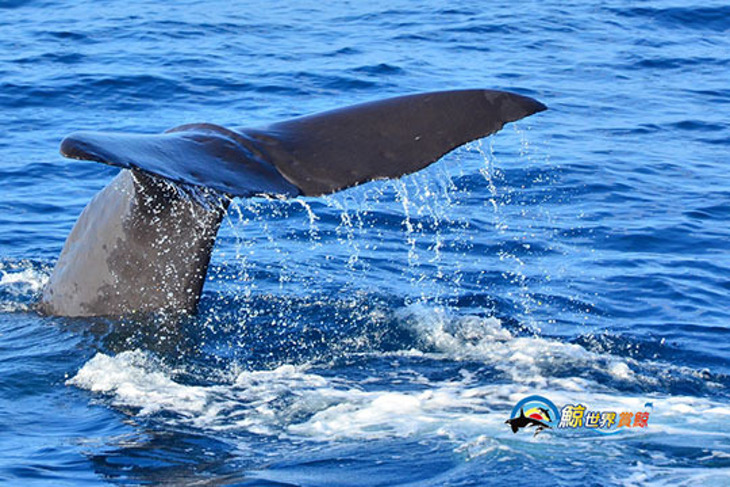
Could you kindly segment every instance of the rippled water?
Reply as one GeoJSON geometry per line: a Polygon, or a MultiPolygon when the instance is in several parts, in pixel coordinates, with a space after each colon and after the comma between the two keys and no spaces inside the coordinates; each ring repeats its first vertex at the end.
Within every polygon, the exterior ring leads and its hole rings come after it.
{"type": "Polygon", "coordinates": [[[729,377],[730,207],[730,8],[722,2],[624,1],[588,2],[426,2],[297,3],[176,1],[172,3],[0,1],[0,316],[0,480],[17,485],[47,484],[454,485],[537,483],[548,485],[645,484],[730,484],[729,377]],[[111,167],[62,159],[56,152],[61,137],[80,129],[155,133],[186,122],[208,121],[226,126],[252,126],[363,101],[412,92],[473,87],[508,89],[543,100],[551,109],[451,154],[423,172],[398,181],[373,183],[322,199],[236,201],[221,229],[199,315],[180,321],[162,315],[141,320],[63,319],[40,316],[32,307],[80,210],[117,172],[111,167]],[[649,427],[612,436],[554,431],[513,434],[504,423],[516,402],[534,393],[560,404],[582,402],[598,409],[636,410],[653,403],[649,427]]]}

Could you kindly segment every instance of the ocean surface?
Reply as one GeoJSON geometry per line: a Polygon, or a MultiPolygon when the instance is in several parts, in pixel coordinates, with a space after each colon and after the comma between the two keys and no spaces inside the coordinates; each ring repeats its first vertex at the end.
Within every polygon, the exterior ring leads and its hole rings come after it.
{"type": "Polygon", "coordinates": [[[0,0],[0,484],[19,485],[465,486],[470,485],[730,485],[730,7],[724,1],[641,1],[411,2],[398,0],[358,2],[100,1],[0,0]],[[57,153],[60,139],[76,130],[100,130],[157,133],[189,121],[251,127],[365,101],[418,92],[465,88],[504,89],[535,97],[550,110],[505,127],[500,133],[455,151],[422,172],[394,181],[377,181],[326,198],[236,200],[223,223],[197,316],[70,320],[40,315],[34,308],[73,223],[90,198],[110,181],[118,169],[89,162],[66,160],[57,153]],[[579,403],[595,410],[650,411],[647,427],[626,427],[611,436],[589,428],[511,431],[505,422],[520,399],[537,394],[560,406],[579,403]]]}

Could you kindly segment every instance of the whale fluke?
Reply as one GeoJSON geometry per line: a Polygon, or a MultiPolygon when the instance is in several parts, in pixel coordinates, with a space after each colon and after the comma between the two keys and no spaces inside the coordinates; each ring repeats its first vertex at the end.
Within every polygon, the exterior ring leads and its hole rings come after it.
{"type": "Polygon", "coordinates": [[[373,180],[399,177],[422,169],[452,150],[470,141],[487,136],[501,129],[505,123],[512,122],[546,109],[544,105],[530,98],[511,93],[485,90],[462,90],[411,95],[362,104],[273,124],[264,128],[231,130],[209,123],[183,125],[155,135],[82,132],[73,134],[62,141],[61,153],[70,158],[90,160],[130,169],[138,169],[175,182],[207,187],[238,197],[249,197],[259,194],[320,196],[373,180]]]}
{"type": "Polygon", "coordinates": [[[300,190],[286,180],[264,156],[253,149],[254,144],[243,135],[213,124],[183,125],[161,134],[143,134],[80,132],[66,137],[61,144],[61,154],[72,159],[91,160],[127,169],[138,170],[173,182],[205,187],[233,196],[246,197],[265,194],[292,197],[300,194],[300,190]]]}
{"type": "Polygon", "coordinates": [[[278,123],[262,128],[229,129],[208,123],[182,125],[157,135],[80,132],[63,139],[60,152],[66,157],[100,162],[125,169],[87,205],[69,236],[40,302],[41,309],[49,314],[68,316],[118,315],[159,310],[194,312],[198,303],[218,227],[230,197],[274,196],[278,197],[317,196],[328,194],[373,180],[399,177],[424,168],[459,146],[500,130],[503,125],[547,109],[541,102],[513,93],[485,90],[464,90],[418,94],[371,102],[278,123]]]}
{"type": "Polygon", "coordinates": [[[546,109],[544,105],[532,99],[516,94],[497,91],[475,90],[463,90],[412,95],[372,102],[278,123],[260,131],[246,130],[241,131],[256,140],[261,149],[280,172],[307,196],[320,196],[376,179],[396,178],[422,169],[461,145],[497,132],[505,123],[512,122],[546,109]]]}

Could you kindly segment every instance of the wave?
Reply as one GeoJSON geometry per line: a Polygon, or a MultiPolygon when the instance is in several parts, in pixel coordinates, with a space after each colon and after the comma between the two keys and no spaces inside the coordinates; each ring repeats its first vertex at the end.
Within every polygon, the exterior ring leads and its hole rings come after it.
{"type": "Polygon", "coordinates": [[[653,401],[656,420],[649,429],[635,434],[652,436],[657,442],[665,433],[714,437],[728,415],[726,403],[691,395],[672,395],[658,371],[671,370],[688,381],[702,382],[712,387],[711,380],[692,370],[591,351],[580,345],[538,336],[520,336],[497,319],[472,316],[454,317],[434,309],[419,307],[401,309],[402,326],[417,335],[414,347],[390,352],[374,351],[347,358],[351,368],[362,372],[343,375],[339,364],[336,375],[314,363],[299,365],[283,365],[267,370],[242,370],[233,362],[215,384],[197,385],[184,378],[188,372],[169,366],[149,352],[134,350],[112,355],[97,353],[66,383],[101,395],[112,405],[139,418],[205,431],[222,432],[232,435],[250,434],[320,442],[442,436],[453,442],[454,448],[475,451],[473,443],[484,434],[501,442],[513,438],[503,425],[512,406],[522,397],[539,392],[559,404],[582,402],[597,408],[636,410],[653,401]],[[392,365],[386,377],[380,376],[366,364],[385,360],[392,365]],[[695,414],[703,418],[701,425],[692,420],[695,414]],[[439,375],[438,368],[445,368],[451,372],[439,375]],[[424,371],[434,368],[432,375],[424,371]]]}
{"type": "Polygon", "coordinates": [[[40,297],[40,293],[50,277],[50,269],[46,264],[25,260],[18,261],[0,261],[0,312],[24,312],[32,310],[35,302],[40,297]]]}
{"type": "Polygon", "coordinates": [[[655,8],[643,7],[624,9],[611,9],[616,13],[625,17],[647,19],[658,24],[668,27],[724,32],[730,30],[730,6],[724,5],[712,7],[683,7],[655,8]]]}

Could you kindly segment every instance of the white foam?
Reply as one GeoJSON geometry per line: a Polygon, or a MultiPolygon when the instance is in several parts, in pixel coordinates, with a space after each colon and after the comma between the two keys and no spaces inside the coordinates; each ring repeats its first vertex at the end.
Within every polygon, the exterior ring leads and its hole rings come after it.
{"type": "MultiPolygon", "coordinates": [[[[528,434],[514,435],[504,424],[516,402],[531,394],[545,395],[557,405],[581,403],[594,410],[621,412],[651,410],[649,428],[632,428],[619,435],[599,437],[620,449],[621,438],[642,436],[648,441],[660,441],[669,435],[715,440],[721,437],[730,412],[727,404],[703,398],[660,394],[624,394],[585,377],[565,376],[565,370],[599,369],[621,380],[645,381],[630,359],[591,352],[579,346],[534,336],[515,336],[494,318],[450,317],[444,312],[406,310],[405,323],[426,345],[428,351],[410,350],[386,354],[399,364],[383,375],[353,380],[319,374],[310,366],[283,365],[272,370],[231,370],[224,383],[203,386],[182,384],[174,379],[175,374],[145,352],[124,352],[114,356],[97,354],[67,383],[106,396],[112,404],[138,415],[158,415],[160,421],[178,423],[212,431],[238,432],[323,442],[342,440],[371,440],[388,438],[442,436],[453,442],[455,450],[467,456],[497,455],[499,459],[517,454],[529,455],[530,448],[520,448],[520,444],[538,442],[564,446],[560,431],[546,430],[537,437],[528,434]],[[423,359],[428,357],[479,360],[507,375],[494,382],[484,381],[477,372],[464,371],[446,380],[432,381],[407,366],[411,358],[423,359]],[[564,374],[550,374],[555,366],[564,374]]],[[[594,441],[598,433],[586,433],[578,441],[594,441]]]]}
{"type": "Polygon", "coordinates": [[[499,319],[492,317],[487,318],[476,316],[452,316],[443,309],[413,306],[402,310],[401,315],[403,325],[415,332],[428,348],[453,360],[476,360],[488,363],[509,376],[512,381],[537,387],[546,387],[553,371],[564,366],[586,370],[599,370],[621,380],[655,382],[653,378],[638,375],[634,370],[636,364],[634,360],[589,351],[579,345],[562,342],[537,336],[515,336],[501,324],[499,319]]]}
{"type": "Polygon", "coordinates": [[[613,479],[619,484],[628,487],[651,486],[649,487],[682,486],[693,487],[699,485],[706,487],[725,487],[730,484],[730,468],[713,468],[670,466],[657,466],[638,462],[631,470],[630,476],[623,479],[613,479]]]}
{"type": "MultiPolygon", "coordinates": [[[[511,435],[503,424],[513,405],[522,398],[537,391],[524,384],[504,384],[474,385],[474,378],[465,373],[459,381],[429,382],[421,377],[413,381],[421,386],[417,391],[398,392],[384,388],[377,390],[363,390],[358,383],[329,378],[307,371],[303,368],[286,365],[273,370],[242,372],[229,384],[206,386],[181,385],[169,377],[172,373],[140,351],[122,353],[113,357],[98,353],[67,384],[107,395],[115,406],[136,409],[139,416],[163,412],[172,413],[164,420],[179,422],[210,430],[244,431],[261,435],[298,437],[319,441],[346,439],[372,439],[429,435],[444,435],[456,441],[456,446],[482,454],[482,445],[468,446],[483,434],[496,439],[511,435]]],[[[636,434],[676,433],[713,435],[727,418],[726,405],[691,397],[652,397],[655,406],[650,429],[630,432],[636,434]],[[702,421],[695,423],[692,417],[702,417],[702,421]]],[[[546,395],[557,404],[582,403],[597,409],[638,411],[645,409],[646,397],[593,392],[587,383],[579,390],[563,387],[570,379],[553,379],[546,395]]]]}
{"type": "Polygon", "coordinates": [[[48,274],[32,268],[27,268],[16,272],[11,272],[0,270],[0,286],[11,286],[33,292],[39,292],[45,285],[49,278],[48,274]]]}
{"type": "Polygon", "coordinates": [[[354,391],[343,401],[326,408],[316,413],[307,421],[289,426],[287,430],[290,434],[323,440],[342,439],[374,439],[388,437],[403,437],[427,434],[443,434],[450,435],[453,431],[452,426],[458,424],[459,429],[480,429],[492,419],[473,412],[480,409],[480,398],[469,397],[468,389],[463,389],[453,384],[439,384],[428,390],[417,392],[374,391],[370,392],[354,391]],[[464,414],[464,410],[470,410],[471,414],[464,414]]]}
{"type": "Polygon", "coordinates": [[[44,269],[36,269],[31,264],[26,261],[14,264],[0,263],[0,290],[12,299],[0,301],[0,311],[5,312],[11,312],[26,311],[30,309],[29,303],[34,301],[37,296],[49,280],[50,274],[44,269]]]}
{"type": "Polygon", "coordinates": [[[98,352],[68,383],[87,390],[113,395],[115,406],[128,406],[140,409],[139,415],[147,415],[163,410],[173,411],[177,414],[189,417],[195,417],[203,413],[208,402],[208,393],[205,388],[181,385],[173,381],[161,365],[150,360],[147,355],[139,351],[122,352],[114,358],[98,352]],[[148,370],[156,367],[160,370],[148,370]]]}
{"type": "Polygon", "coordinates": [[[337,439],[399,437],[428,432],[436,433],[447,424],[456,423],[482,426],[493,418],[464,412],[483,409],[484,394],[475,394],[459,382],[439,384],[421,392],[365,391],[356,384],[309,373],[302,368],[286,365],[270,371],[241,372],[230,385],[189,386],[176,383],[162,366],[141,351],[121,353],[113,357],[98,353],[67,383],[91,391],[108,395],[115,406],[139,409],[138,415],[148,415],[163,411],[176,415],[176,420],[215,430],[239,430],[268,435],[287,435],[327,441],[337,439]]]}

